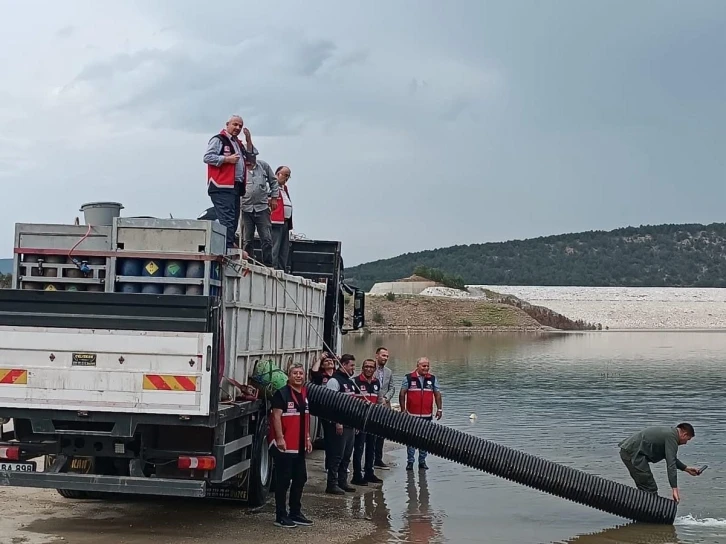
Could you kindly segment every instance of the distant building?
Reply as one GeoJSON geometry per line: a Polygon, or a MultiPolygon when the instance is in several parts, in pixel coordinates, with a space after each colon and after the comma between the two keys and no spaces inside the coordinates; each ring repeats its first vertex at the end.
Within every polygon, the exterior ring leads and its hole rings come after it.
{"type": "Polygon", "coordinates": [[[419,276],[414,275],[407,278],[392,282],[381,282],[374,284],[368,294],[373,295],[385,295],[389,293],[393,293],[397,295],[417,295],[429,287],[435,287],[439,285],[438,283],[419,276]]]}

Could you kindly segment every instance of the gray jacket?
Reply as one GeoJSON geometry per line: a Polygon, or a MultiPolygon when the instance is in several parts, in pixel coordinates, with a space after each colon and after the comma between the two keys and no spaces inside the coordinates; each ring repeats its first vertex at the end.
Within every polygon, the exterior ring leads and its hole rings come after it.
{"type": "MultiPolygon", "coordinates": [[[[391,369],[386,365],[383,369],[383,375],[382,379],[379,378],[381,382],[381,389],[378,403],[383,405],[384,399],[390,403],[395,393],[395,387],[393,384],[393,374],[391,369]]],[[[378,378],[378,369],[376,375],[378,378]]]]}
{"type": "Polygon", "coordinates": [[[677,480],[677,470],[685,471],[686,465],[677,458],[678,448],[678,431],[677,427],[659,426],[654,426],[635,433],[618,444],[622,450],[631,456],[633,465],[642,470],[648,470],[648,463],[656,463],[666,459],[668,479],[672,488],[678,487],[677,480]]]}
{"type": "MultiPolygon", "coordinates": [[[[207,149],[204,155],[203,161],[207,164],[219,167],[224,163],[225,156],[222,152],[222,140],[216,135],[209,140],[207,149]]],[[[227,135],[231,139],[234,153],[239,153],[241,156],[240,160],[235,164],[235,181],[239,184],[243,183],[244,179],[244,158],[247,152],[243,145],[239,146],[236,140],[227,135]]],[[[258,150],[253,146],[252,154],[256,156],[259,154],[258,150]]]]}
{"type": "Polygon", "coordinates": [[[254,169],[247,171],[247,177],[245,187],[245,193],[241,200],[241,211],[246,212],[261,212],[267,210],[269,206],[268,198],[279,198],[279,185],[275,175],[269,164],[258,158],[257,163],[254,169]]]}

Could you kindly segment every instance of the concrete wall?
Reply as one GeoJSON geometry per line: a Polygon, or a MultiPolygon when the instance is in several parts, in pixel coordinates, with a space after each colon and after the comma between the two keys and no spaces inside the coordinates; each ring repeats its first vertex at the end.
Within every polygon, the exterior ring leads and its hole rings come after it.
{"type": "Polygon", "coordinates": [[[368,294],[375,295],[384,295],[390,292],[403,295],[415,295],[419,294],[424,290],[437,284],[432,281],[427,281],[425,282],[383,282],[377,283],[373,286],[368,294]]]}

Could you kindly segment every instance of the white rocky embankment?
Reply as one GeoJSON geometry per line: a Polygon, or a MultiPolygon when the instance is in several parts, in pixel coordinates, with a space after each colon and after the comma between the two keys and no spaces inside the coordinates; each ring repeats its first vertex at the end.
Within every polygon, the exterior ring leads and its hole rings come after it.
{"type": "Polygon", "coordinates": [[[603,328],[618,329],[726,329],[726,289],[710,288],[641,288],[619,287],[561,287],[468,285],[469,293],[443,287],[432,287],[423,291],[421,295],[431,296],[484,298],[483,289],[489,289],[498,293],[512,295],[534,305],[543,306],[574,320],[583,320],[590,323],[601,323],[603,328]]]}

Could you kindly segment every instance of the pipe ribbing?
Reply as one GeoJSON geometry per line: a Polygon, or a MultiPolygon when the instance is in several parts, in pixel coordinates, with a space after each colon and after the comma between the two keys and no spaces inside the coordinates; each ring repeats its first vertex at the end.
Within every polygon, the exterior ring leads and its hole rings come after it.
{"type": "Polygon", "coordinates": [[[312,384],[307,383],[310,413],[316,416],[359,429],[401,444],[423,449],[433,454],[560,497],[634,521],[659,524],[673,524],[678,509],[675,501],[568,467],[444,426],[433,423],[312,384]]]}

